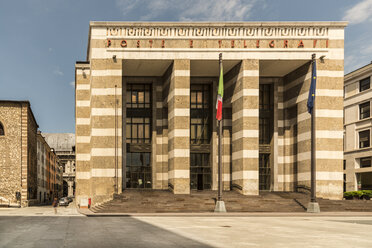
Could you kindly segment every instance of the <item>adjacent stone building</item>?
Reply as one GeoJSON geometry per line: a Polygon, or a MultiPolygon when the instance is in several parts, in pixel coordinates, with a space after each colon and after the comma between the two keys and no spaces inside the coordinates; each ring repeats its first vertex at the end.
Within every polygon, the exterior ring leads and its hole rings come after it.
{"type": "Polygon", "coordinates": [[[90,197],[93,206],[111,199],[114,194],[128,188],[141,188],[169,190],[176,194],[189,194],[193,190],[217,190],[217,133],[215,105],[219,72],[218,54],[223,53],[224,84],[223,113],[223,186],[225,190],[235,190],[244,195],[257,195],[261,191],[287,191],[310,190],[310,117],[306,105],[311,77],[311,55],[316,54],[317,72],[316,133],[317,192],[319,197],[341,200],[343,181],[343,87],[344,65],[344,32],[345,22],[252,22],[230,23],[141,23],[119,22],[90,22],[86,61],[76,62],[76,195],[78,204],[86,205],[90,197]]]}
{"type": "Polygon", "coordinates": [[[344,89],[345,93],[344,106],[344,164],[344,191],[365,190],[372,190],[372,148],[371,144],[372,122],[371,110],[372,96],[371,79],[372,81],[372,63],[345,75],[344,89]]]}
{"type": "Polygon", "coordinates": [[[44,136],[49,146],[53,148],[58,158],[63,169],[63,196],[74,196],[75,188],[75,135],[72,133],[43,133],[44,136]]]}
{"type": "Polygon", "coordinates": [[[12,101],[0,100],[0,189],[0,200],[11,205],[16,205],[27,206],[37,203],[37,133],[38,125],[35,119],[28,101],[12,101]]]}

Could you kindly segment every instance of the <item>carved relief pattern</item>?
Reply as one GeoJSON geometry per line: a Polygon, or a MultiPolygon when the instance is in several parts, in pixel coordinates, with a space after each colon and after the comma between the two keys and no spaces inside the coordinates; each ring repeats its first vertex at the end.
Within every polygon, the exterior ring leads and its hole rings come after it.
{"type": "Polygon", "coordinates": [[[265,37],[269,38],[302,37],[308,36],[317,37],[326,37],[328,34],[328,27],[128,27],[122,26],[124,27],[115,27],[107,28],[107,37],[126,37],[130,38],[141,37],[151,37],[178,38],[186,37],[190,38],[205,37],[228,38],[242,38],[265,37]]]}

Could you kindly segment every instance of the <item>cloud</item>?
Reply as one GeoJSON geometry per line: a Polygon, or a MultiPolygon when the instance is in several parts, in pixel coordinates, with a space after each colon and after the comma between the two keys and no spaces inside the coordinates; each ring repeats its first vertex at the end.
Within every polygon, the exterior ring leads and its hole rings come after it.
{"type": "Polygon", "coordinates": [[[350,22],[350,24],[356,24],[361,23],[367,21],[372,21],[372,0],[363,0],[350,9],[346,11],[344,16],[343,19],[350,22]]]}
{"type": "Polygon", "coordinates": [[[54,69],[53,72],[55,75],[61,76],[65,75],[64,74],[58,67],[54,69]]]}
{"type": "Polygon", "coordinates": [[[353,39],[345,43],[345,71],[346,73],[350,72],[370,63],[371,63],[372,53],[372,44],[368,41],[372,40],[372,34],[362,30],[360,33],[365,33],[361,36],[357,37],[353,37],[353,39]]]}
{"type": "MultiPolygon", "coordinates": [[[[367,53],[372,54],[372,44],[370,44],[366,46],[365,51],[367,53]]],[[[371,58],[372,60],[372,55],[371,58]]]]}
{"type": "Polygon", "coordinates": [[[69,84],[73,87],[75,87],[75,81],[71,81],[69,84]]]}
{"type": "MultiPolygon", "coordinates": [[[[128,17],[139,17],[140,20],[169,20],[171,19],[177,21],[240,21],[248,19],[251,15],[258,0],[229,0],[228,5],[226,0],[184,0],[181,5],[179,0],[161,0],[155,1],[139,0],[135,1],[129,0],[116,0],[116,3],[124,16],[128,17]]],[[[262,6],[263,2],[261,0],[260,5],[262,6]]]]}
{"type": "Polygon", "coordinates": [[[48,51],[51,52],[54,50],[52,48],[48,48],[48,51]]]}

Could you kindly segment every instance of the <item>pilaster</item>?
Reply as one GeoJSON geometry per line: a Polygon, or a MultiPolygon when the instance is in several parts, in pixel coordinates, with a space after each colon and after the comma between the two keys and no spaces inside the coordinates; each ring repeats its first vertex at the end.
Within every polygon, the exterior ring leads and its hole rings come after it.
{"type": "Polygon", "coordinates": [[[168,154],[169,172],[168,170],[169,185],[175,194],[190,194],[190,140],[189,136],[190,130],[190,60],[174,60],[168,96],[168,154]]]}
{"type": "Polygon", "coordinates": [[[242,60],[232,99],[232,181],[233,187],[243,194],[246,195],[256,195],[259,193],[258,170],[259,144],[259,64],[259,60],[242,60]]]}

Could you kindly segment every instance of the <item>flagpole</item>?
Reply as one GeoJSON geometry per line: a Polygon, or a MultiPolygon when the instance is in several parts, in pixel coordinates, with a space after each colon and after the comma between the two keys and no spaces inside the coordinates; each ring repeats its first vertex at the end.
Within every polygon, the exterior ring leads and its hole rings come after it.
{"type": "MultiPolygon", "coordinates": [[[[222,199],[222,190],[223,186],[222,177],[222,115],[221,118],[217,120],[218,126],[218,194],[215,208],[215,212],[226,212],[226,210],[224,202],[222,199]]],[[[220,53],[219,56],[219,73],[220,77],[224,77],[223,76],[221,69],[222,71],[222,53],[220,53]]],[[[221,80],[219,77],[219,83],[221,80]]]]}
{"type": "MultiPolygon", "coordinates": [[[[311,110],[311,199],[308,205],[307,212],[314,213],[319,213],[320,211],[319,205],[316,200],[316,125],[315,114],[316,110],[315,105],[316,93],[316,89],[314,89],[314,93],[315,95],[313,98],[313,106],[311,110]]],[[[312,77],[314,77],[313,73],[314,71],[314,64],[316,60],[316,54],[312,54],[312,77]]]]}
{"type": "MultiPolygon", "coordinates": [[[[223,188],[222,181],[222,168],[221,164],[222,158],[222,117],[221,120],[218,120],[218,126],[219,130],[218,135],[218,201],[221,201],[222,197],[222,186],[223,188]]],[[[220,53],[219,56],[219,72],[221,71],[222,63],[222,53],[220,53]]]]}
{"type": "MultiPolygon", "coordinates": [[[[311,202],[316,202],[316,160],[315,151],[316,147],[315,140],[316,142],[315,123],[315,112],[316,110],[315,105],[316,97],[314,97],[313,104],[313,106],[311,114],[311,202]]],[[[315,54],[312,54],[312,66],[314,66],[315,56],[315,54]]]]}

